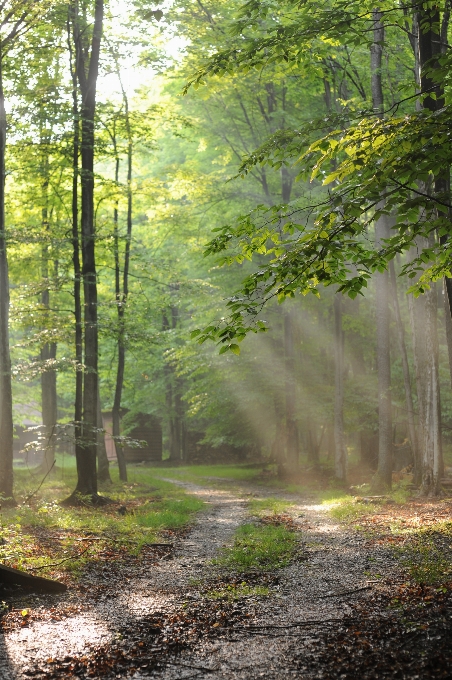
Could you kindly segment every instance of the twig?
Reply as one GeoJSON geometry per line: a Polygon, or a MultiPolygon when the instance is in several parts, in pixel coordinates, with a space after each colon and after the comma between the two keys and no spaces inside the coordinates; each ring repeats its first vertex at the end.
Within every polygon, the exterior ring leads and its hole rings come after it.
{"type": "Polygon", "coordinates": [[[174,662],[168,661],[164,661],[165,664],[177,666],[189,669],[197,670],[210,673],[212,672],[216,672],[218,670],[218,666],[214,668],[210,668],[191,665],[178,662],[174,662]]]}
{"type": "MultiPolygon", "coordinates": [[[[330,623],[348,623],[353,619],[341,618],[336,618],[334,619],[310,620],[295,622],[289,624],[283,625],[274,624],[252,625],[240,628],[240,630],[263,630],[270,628],[275,629],[285,629],[294,627],[298,627],[321,624],[330,623]]],[[[237,628],[234,630],[239,630],[237,628]]]]}
{"type": "MultiPolygon", "coordinates": [[[[108,541],[120,543],[130,543],[135,544],[138,542],[135,540],[120,538],[116,539],[108,536],[102,537],[96,537],[88,536],[74,539],[79,542],[88,541],[108,541]]],[[[144,543],[142,547],[165,547],[172,548],[174,544],[170,543],[144,543]]],[[[60,537],[60,540],[64,540],[66,537],[62,536],[64,537],[60,537]]]]}
{"type": "Polygon", "coordinates": [[[73,560],[78,559],[86,553],[91,547],[92,546],[87,546],[82,552],[75,556],[73,555],[67,557],[56,563],[48,564],[37,567],[32,567],[27,569],[27,571],[35,571],[51,567],[59,566],[61,564],[69,560],[73,560]]]}
{"type": "Polygon", "coordinates": [[[56,459],[55,458],[50,468],[43,478],[36,490],[33,492],[25,499],[24,504],[27,504],[40,489],[45,481],[48,475],[49,475],[56,463],[56,459]]]}
{"type": "Polygon", "coordinates": [[[320,597],[317,599],[322,599],[332,597],[336,597],[348,595],[352,595],[352,594],[371,589],[372,587],[371,585],[367,585],[353,590],[344,591],[335,593],[330,593],[325,595],[319,596],[320,597]]]}

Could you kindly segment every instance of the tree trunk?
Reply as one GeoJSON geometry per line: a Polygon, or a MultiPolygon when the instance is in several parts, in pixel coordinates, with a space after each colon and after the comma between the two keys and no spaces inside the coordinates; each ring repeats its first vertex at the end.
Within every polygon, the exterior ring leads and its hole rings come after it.
{"type": "Polygon", "coordinates": [[[78,479],[75,493],[92,496],[93,501],[97,501],[97,475],[96,466],[97,432],[98,358],[97,282],[95,251],[94,197],[94,122],[96,103],[96,92],[103,21],[104,0],[95,0],[95,13],[88,72],[86,72],[85,55],[82,43],[82,38],[77,15],[74,22],[74,39],[76,50],[76,70],[82,98],[81,110],[82,126],[81,151],[81,214],[82,274],[84,294],[84,362],[85,366],[83,390],[83,454],[78,461],[78,479]]]}
{"type": "Polygon", "coordinates": [[[74,297],[74,310],[75,332],[74,336],[76,369],[75,376],[74,425],[74,444],[77,470],[82,469],[84,453],[82,439],[83,393],[83,334],[81,288],[80,241],[78,221],[79,220],[78,201],[79,157],[80,149],[80,131],[77,86],[76,66],[73,62],[73,55],[71,33],[71,20],[76,20],[71,15],[71,6],[69,9],[67,25],[68,43],[72,81],[73,111],[73,156],[72,161],[73,165],[72,180],[72,246],[73,252],[72,256],[74,279],[73,289],[74,297]]]}
{"type": "Polygon", "coordinates": [[[422,478],[422,462],[424,446],[424,427],[425,423],[424,406],[425,405],[423,372],[426,360],[425,357],[425,329],[423,321],[425,317],[424,305],[425,301],[423,297],[415,298],[411,295],[408,298],[408,302],[412,335],[417,398],[418,423],[416,440],[418,445],[417,452],[417,456],[414,460],[414,477],[413,481],[416,486],[420,486],[422,478]]]}
{"type": "MultiPolygon", "coordinates": [[[[56,373],[51,364],[56,360],[57,345],[53,342],[46,342],[40,351],[40,358],[42,363],[41,372],[41,404],[43,427],[43,455],[42,470],[46,475],[54,467],[55,459],[57,412],[57,400],[56,373]]],[[[44,243],[42,250],[42,261],[41,274],[44,287],[41,296],[41,303],[47,315],[50,305],[49,274],[49,251],[48,244],[44,243]]],[[[48,207],[49,159],[47,153],[43,161],[43,185],[42,228],[43,238],[47,239],[49,232],[48,207]]]]}
{"type": "MultiPolygon", "coordinates": [[[[115,207],[115,257],[116,279],[116,296],[118,316],[118,361],[114,403],[113,408],[113,431],[117,430],[117,436],[119,436],[119,424],[122,394],[125,370],[125,312],[127,303],[128,293],[131,242],[132,230],[133,199],[132,186],[133,142],[130,126],[128,98],[121,79],[119,69],[117,69],[125,108],[126,127],[128,138],[127,167],[127,229],[124,259],[123,282],[123,290],[121,296],[120,285],[118,219],[118,211],[115,207]]],[[[127,471],[123,448],[117,445],[115,439],[115,445],[121,481],[127,481],[127,471]]],[[[119,160],[117,157],[116,166],[116,185],[119,185],[119,160]]]]}
{"type": "MultiPolygon", "coordinates": [[[[164,368],[166,388],[166,401],[168,417],[169,435],[169,446],[170,460],[178,462],[185,457],[185,435],[184,412],[182,398],[183,388],[183,384],[181,380],[175,373],[173,366],[167,361],[164,368]]],[[[163,313],[163,330],[176,329],[178,325],[179,314],[177,307],[171,306],[171,323],[167,314],[163,313]]]]}
{"type": "Polygon", "coordinates": [[[5,166],[6,136],[7,126],[3,82],[2,63],[0,54],[0,492],[2,499],[2,505],[14,505],[13,490],[13,425],[12,404],[11,365],[9,339],[9,277],[6,247],[5,198],[5,185],[6,171],[5,166]]]}
{"type": "Polygon", "coordinates": [[[425,399],[424,411],[425,415],[422,477],[420,494],[427,496],[438,496],[440,489],[440,481],[443,470],[441,429],[441,418],[438,351],[437,322],[437,293],[435,284],[431,284],[431,288],[424,293],[425,303],[425,330],[426,348],[425,385],[424,389],[425,399]]]}
{"type": "MultiPolygon", "coordinates": [[[[439,493],[441,476],[443,467],[442,450],[438,347],[437,322],[437,300],[436,285],[432,284],[431,289],[417,298],[409,297],[410,316],[413,332],[413,345],[415,362],[418,399],[418,433],[419,461],[415,469],[415,483],[421,486],[421,495],[434,496],[439,493]]],[[[429,240],[417,236],[416,243],[419,251],[432,245],[433,234],[429,240]]]]}
{"type": "Polygon", "coordinates": [[[103,422],[101,404],[100,395],[100,391],[98,390],[97,410],[98,408],[97,417],[98,424],[97,441],[97,445],[98,481],[104,483],[112,483],[109,470],[109,463],[106,450],[105,439],[105,434],[103,431],[103,422]]]}
{"type": "Polygon", "coordinates": [[[414,467],[419,466],[419,454],[417,441],[413,398],[407,352],[405,340],[405,332],[401,315],[397,289],[397,285],[393,260],[390,263],[390,276],[393,302],[399,348],[401,356],[404,381],[405,399],[407,415],[408,430],[413,457],[414,467]]]}
{"type": "MultiPolygon", "coordinates": [[[[429,290],[424,293],[424,311],[425,363],[421,374],[424,382],[423,386],[424,406],[422,465],[421,495],[432,496],[438,495],[440,490],[440,480],[443,470],[440,397],[437,322],[437,296],[436,285],[432,284],[429,290]]],[[[437,58],[442,51],[439,7],[421,3],[417,10],[419,57],[421,84],[422,91],[431,92],[433,96],[427,95],[422,102],[422,107],[432,113],[444,106],[444,92],[441,80],[435,78],[433,72],[439,65],[437,58]]],[[[445,167],[435,178],[435,192],[449,197],[449,167],[445,167]]],[[[431,233],[429,238],[424,244],[428,247],[434,245],[435,235],[431,233]]],[[[443,17],[443,28],[447,34],[448,14],[443,17]]],[[[450,285],[446,279],[446,287],[448,291],[450,285]]],[[[426,187],[427,194],[430,187],[426,187]]],[[[436,217],[438,212],[435,207],[436,217]]]]}
{"type": "MultiPolygon", "coordinates": [[[[379,412],[379,452],[378,467],[374,482],[375,487],[391,488],[392,480],[392,417],[389,324],[389,276],[387,271],[376,274],[376,301],[377,347],[378,392],[379,412]]],[[[384,37],[384,27],[381,20],[382,16],[378,9],[373,9],[373,43],[371,47],[371,84],[373,108],[375,112],[383,113],[384,103],[382,85],[382,57],[384,37]]],[[[389,224],[386,216],[381,216],[375,223],[375,232],[376,248],[384,248],[383,239],[389,238],[389,224]]]]}
{"type": "MultiPolygon", "coordinates": [[[[124,315],[123,302],[121,297],[120,274],[119,243],[118,210],[118,203],[117,201],[114,210],[114,228],[115,272],[115,296],[117,308],[118,320],[118,340],[117,344],[118,356],[117,371],[114,400],[112,412],[112,417],[113,437],[118,464],[120,480],[127,481],[127,470],[123,446],[121,445],[120,440],[121,402],[124,377],[125,363],[124,324],[123,319],[124,315]]],[[[119,185],[119,158],[116,154],[115,175],[115,182],[117,188],[119,185]]]]}
{"type": "MultiPolygon", "coordinates": [[[[285,411],[284,396],[279,383],[275,385],[273,396],[275,423],[274,436],[271,449],[271,457],[277,466],[277,474],[279,479],[283,481],[286,476],[286,471],[285,416],[285,411]]],[[[282,332],[281,325],[282,310],[278,307],[277,314],[277,327],[273,336],[270,340],[274,356],[279,356],[281,349],[280,333],[282,332]]]]}
{"type": "MultiPolygon", "coordinates": [[[[46,474],[51,470],[55,462],[56,433],[57,419],[57,399],[56,372],[50,367],[41,371],[41,400],[43,427],[44,445],[43,470],[46,474]]],[[[40,355],[41,361],[48,363],[55,360],[57,347],[56,343],[46,343],[41,350],[40,355]]]]}
{"type": "Polygon", "coordinates": [[[452,314],[451,310],[452,296],[452,291],[450,294],[448,289],[452,281],[451,279],[445,278],[443,282],[444,313],[445,317],[445,325],[446,339],[448,351],[450,382],[452,388],[452,314]]]}
{"type": "MultiPolygon", "coordinates": [[[[378,466],[374,482],[375,486],[390,489],[392,484],[392,450],[393,446],[392,433],[391,369],[390,361],[389,306],[389,276],[387,271],[376,274],[376,311],[377,333],[377,360],[378,382],[379,428],[378,466]]],[[[383,215],[375,222],[375,230],[377,247],[382,247],[382,240],[389,237],[388,219],[383,215]]]]}
{"type": "Polygon", "coordinates": [[[285,360],[285,397],[286,425],[286,458],[289,471],[298,471],[299,467],[299,448],[298,431],[296,419],[296,394],[295,371],[295,365],[293,341],[293,327],[292,320],[289,310],[284,313],[284,338],[285,360]]]}
{"type": "Polygon", "coordinates": [[[335,366],[335,392],[334,415],[335,471],[336,478],[345,482],[347,474],[347,456],[344,435],[343,413],[344,403],[344,334],[342,326],[342,297],[341,293],[336,293],[334,300],[334,344],[335,366]]]}

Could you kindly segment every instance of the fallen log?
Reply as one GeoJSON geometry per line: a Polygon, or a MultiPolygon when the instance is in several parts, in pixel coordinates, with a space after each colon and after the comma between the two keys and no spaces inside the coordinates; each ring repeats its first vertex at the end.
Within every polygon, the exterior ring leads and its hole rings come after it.
{"type": "Polygon", "coordinates": [[[63,583],[38,576],[34,576],[23,571],[3,565],[0,565],[0,585],[13,585],[25,587],[37,592],[44,592],[48,593],[55,592],[64,592],[67,590],[67,586],[63,583]]]}

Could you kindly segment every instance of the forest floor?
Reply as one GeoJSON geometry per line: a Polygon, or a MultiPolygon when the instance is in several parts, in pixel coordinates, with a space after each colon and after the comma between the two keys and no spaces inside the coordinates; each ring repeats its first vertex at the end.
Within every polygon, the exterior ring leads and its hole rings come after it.
{"type": "Polygon", "coordinates": [[[26,595],[19,593],[2,596],[11,609],[2,619],[3,633],[0,642],[0,677],[4,680],[63,678],[153,678],[164,680],[204,677],[216,680],[310,678],[451,678],[452,588],[452,499],[396,503],[390,499],[346,499],[339,503],[323,503],[317,498],[217,476],[199,483],[172,480],[205,505],[190,527],[164,533],[161,545],[144,545],[138,554],[104,549],[78,573],[66,575],[70,587],[65,595],[26,595]],[[260,542],[269,530],[282,550],[274,555],[260,542]]]}

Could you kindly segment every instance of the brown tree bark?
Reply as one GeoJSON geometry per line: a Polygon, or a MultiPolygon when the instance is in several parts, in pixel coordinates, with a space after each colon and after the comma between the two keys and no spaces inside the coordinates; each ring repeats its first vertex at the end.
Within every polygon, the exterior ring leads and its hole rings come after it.
{"type": "Polygon", "coordinates": [[[440,491],[440,481],[443,470],[441,422],[440,388],[439,383],[439,358],[437,330],[437,296],[436,285],[432,284],[430,289],[424,293],[425,303],[425,329],[426,349],[425,384],[424,388],[425,398],[425,405],[424,410],[425,416],[423,454],[422,477],[420,493],[426,496],[437,496],[440,491]]]}
{"type": "MultiPolygon", "coordinates": [[[[119,225],[118,221],[119,211],[119,206],[117,200],[114,210],[114,228],[115,284],[115,297],[117,306],[118,322],[118,339],[117,343],[118,357],[117,370],[114,401],[112,411],[112,425],[116,456],[118,462],[119,476],[122,481],[127,481],[127,471],[124,450],[120,442],[121,428],[121,401],[124,377],[125,359],[125,355],[123,313],[124,313],[121,296],[121,285],[120,281],[121,275],[119,249],[119,225]]],[[[115,147],[116,160],[115,165],[115,181],[117,188],[119,185],[119,173],[120,161],[115,147]]],[[[114,142],[116,148],[116,139],[114,142]]]]}
{"type": "Polygon", "coordinates": [[[296,393],[295,370],[295,363],[293,339],[293,325],[290,311],[286,310],[284,317],[284,339],[285,361],[285,386],[286,446],[286,458],[288,470],[292,472],[298,471],[299,467],[299,445],[298,428],[296,418],[296,393]]]}
{"type": "MultiPolygon", "coordinates": [[[[56,370],[50,365],[56,359],[57,345],[55,342],[46,342],[40,351],[40,358],[43,365],[41,373],[41,404],[43,427],[43,442],[44,450],[43,463],[42,467],[44,472],[48,474],[55,462],[56,433],[57,419],[57,397],[56,370]]],[[[41,302],[44,308],[48,308],[50,303],[49,290],[47,287],[42,293],[41,298],[41,302]]],[[[49,253],[43,252],[43,276],[48,277],[48,266],[45,259],[49,253]]]]}
{"type": "Polygon", "coordinates": [[[11,369],[9,337],[9,278],[6,245],[5,198],[5,181],[6,175],[5,160],[7,125],[5,106],[5,98],[3,84],[2,54],[0,54],[0,492],[2,499],[2,504],[15,504],[13,496],[13,427],[12,404],[11,369]]]}
{"type": "Polygon", "coordinates": [[[344,334],[342,326],[342,293],[336,293],[334,299],[334,345],[335,367],[335,391],[334,414],[334,425],[335,475],[337,479],[345,482],[347,475],[347,455],[344,436],[343,412],[344,408],[344,334]]]}
{"type": "Polygon", "coordinates": [[[75,8],[73,2],[69,7],[67,25],[68,45],[72,78],[73,118],[72,192],[72,254],[74,281],[73,285],[74,303],[74,317],[75,327],[74,338],[76,367],[75,376],[74,423],[74,445],[77,469],[82,467],[84,454],[82,438],[83,396],[83,338],[82,305],[81,270],[80,259],[79,208],[78,186],[79,178],[80,130],[76,65],[74,64],[71,33],[71,23],[75,21],[74,12],[75,8]]]}
{"type": "MultiPolygon", "coordinates": [[[[118,226],[118,206],[115,207],[115,269],[116,275],[115,280],[118,321],[118,341],[117,345],[118,359],[115,392],[112,414],[113,422],[113,438],[120,436],[120,419],[121,403],[124,380],[126,351],[125,342],[125,314],[129,291],[129,276],[133,207],[132,179],[133,159],[133,140],[130,125],[128,97],[122,82],[119,70],[117,68],[124,103],[127,138],[127,224],[122,287],[122,294],[120,287],[119,239],[118,226]]],[[[127,471],[123,448],[117,444],[118,440],[114,438],[120,477],[121,481],[127,481],[127,471]]],[[[116,184],[119,185],[119,159],[117,156],[115,174],[116,184]]]]}
{"type": "MultiPolygon", "coordinates": [[[[378,403],[379,407],[379,444],[378,467],[373,483],[376,488],[391,488],[392,482],[392,414],[391,391],[390,345],[389,332],[389,278],[388,271],[376,273],[376,306],[377,340],[378,403]]],[[[382,113],[384,105],[381,73],[384,36],[384,27],[382,21],[382,15],[379,9],[373,9],[373,43],[371,47],[371,80],[372,104],[375,112],[382,113]]],[[[383,215],[375,223],[375,239],[377,248],[384,248],[384,239],[389,238],[389,226],[387,217],[383,215]]],[[[384,207],[382,202],[377,208],[384,207]]]]}
{"type": "Polygon", "coordinates": [[[396,324],[398,343],[402,362],[402,366],[404,381],[405,399],[407,415],[408,431],[410,439],[410,443],[413,455],[414,468],[419,467],[419,451],[416,433],[415,415],[413,398],[407,352],[405,338],[405,331],[401,315],[397,289],[397,283],[395,273],[394,264],[391,260],[389,268],[392,293],[393,305],[396,324]]]}
{"type": "Polygon", "coordinates": [[[452,389],[452,315],[451,308],[452,296],[449,292],[448,288],[450,284],[448,282],[452,283],[452,280],[446,278],[443,282],[443,289],[444,311],[445,324],[446,340],[448,351],[450,382],[452,389]]]}
{"type": "MultiPolygon", "coordinates": [[[[436,285],[432,284],[424,294],[423,336],[424,340],[424,363],[421,367],[420,374],[422,381],[423,408],[418,410],[423,417],[422,464],[421,495],[436,496],[440,491],[440,480],[443,468],[439,371],[437,324],[437,296],[436,285]]],[[[425,96],[422,101],[422,107],[432,113],[444,106],[444,90],[441,82],[434,78],[433,72],[439,65],[437,58],[442,52],[442,34],[447,32],[449,17],[447,11],[443,16],[443,24],[441,28],[439,7],[420,3],[417,8],[418,41],[421,91],[433,94],[425,96]]],[[[435,179],[434,186],[435,192],[448,197],[450,193],[449,167],[442,170],[435,179]]],[[[435,235],[431,233],[428,239],[423,239],[425,248],[434,245],[435,235]]],[[[446,289],[449,293],[450,283],[446,278],[446,289]]],[[[430,188],[426,185],[425,192],[429,193],[430,188]]],[[[433,210],[438,215],[437,208],[433,210]]],[[[452,303],[452,297],[448,303],[452,303]]]]}
{"type": "Polygon", "coordinates": [[[75,0],[75,10],[73,16],[73,30],[76,72],[81,94],[81,192],[81,233],[82,275],[84,295],[84,362],[85,366],[83,386],[83,452],[77,461],[77,485],[74,493],[91,496],[93,502],[98,502],[96,461],[97,439],[98,356],[97,282],[95,251],[94,196],[94,121],[96,105],[96,90],[99,67],[100,49],[103,25],[103,16],[104,4],[103,0],[96,0],[94,10],[94,23],[90,47],[89,66],[87,62],[87,55],[83,42],[84,38],[79,21],[77,0],[75,0]]]}
{"type": "Polygon", "coordinates": [[[112,483],[109,468],[109,460],[108,460],[105,442],[105,434],[103,431],[103,421],[100,396],[100,392],[98,389],[97,412],[97,420],[98,424],[97,439],[97,457],[98,469],[97,471],[98,481],[102,483],[112,483]]]}
{"type": "MultiPolygon", "coordinates": [[[[164,369],[166,388],[166,401],[168,417],[169,435],[169,457],[171,461],[178,462],[182,460],[186,457],[185,448],[185,430],[182,397],[182,391],[183,387],[182,382],[175,373],[173,366],[167,362],[164,369]]],[[[178,318],[179,316],[177,307],[174,306],[170,308],[171,316],[169,320],[167,312],[163,314],[163,330],[176,329],[178,324],[178,318]]]]}
{"type": "MultiPolygon", "coordinates": [[[[56,374],[55,368],[52,364],[56,358],[57,346],[56,342],[46,342],[40,350],[41,370],[41,407],[43,426],[42,438],[43,448],[43,459],[41,468],[44,474],[48,474],[55,464],[56,433],[57,419],[57,397],[56,374]]],[[[46,320],[50,306],[49,263],[49,248],[47,240],[50,232],[48,202],[49,172],[49,156],[46,148],[43,153],[42,164],[42,201],[41,218],[42,235],[45,240],[41,253],[41,273],[43,285],[41,296],[41,302],[46,320]]],[[[47,142],[43,128],[45,128],[45,120],[41,129],[41,144],[45,146],[47,142]]]]}

